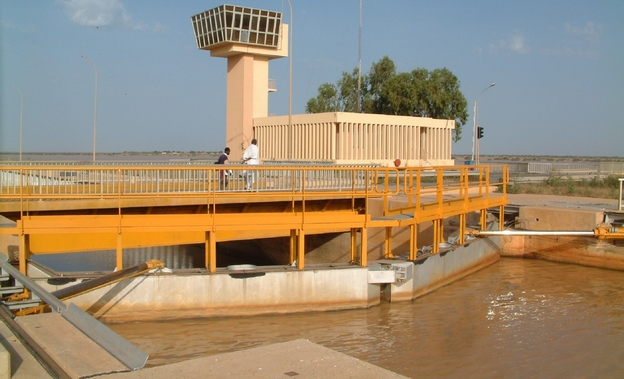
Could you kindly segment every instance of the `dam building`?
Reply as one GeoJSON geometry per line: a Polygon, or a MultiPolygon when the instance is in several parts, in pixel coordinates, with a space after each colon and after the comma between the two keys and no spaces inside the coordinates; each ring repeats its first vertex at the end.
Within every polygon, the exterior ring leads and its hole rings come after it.
{"type": "Polygon", "coordinates": [[[268,116],[269,93],[277,90],[268,78],[269,60],[288,56],[289,25],[282,23],[282,13],[232,5],[222,5],[193,16],[191,20],[198,49],[210,51],[211,56],[227,58],[226,146],[231,148],[230,161],[239,161],[244,150],[254,137],[259,140],[260,158],[265,161],[320,161],[341,164],[376,164],[384,166],[391,166],[400,161],[401,167],[452,165],[451,153],[452,133],[455,128],[455,121],[416,117],[337,112],[333,113],[268,116]]]}

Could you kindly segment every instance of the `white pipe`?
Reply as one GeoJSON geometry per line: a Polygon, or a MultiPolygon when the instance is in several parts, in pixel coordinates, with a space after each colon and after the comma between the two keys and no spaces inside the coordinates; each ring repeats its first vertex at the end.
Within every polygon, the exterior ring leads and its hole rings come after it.
{"type": "Polygon", "coordinates": [[[546,231],[536,230],[482,230],[475,233],[482,236],[595,236],[594,231],[586,231],[578,230],[580,231],[570,230],[550,230],[546,231]]]}

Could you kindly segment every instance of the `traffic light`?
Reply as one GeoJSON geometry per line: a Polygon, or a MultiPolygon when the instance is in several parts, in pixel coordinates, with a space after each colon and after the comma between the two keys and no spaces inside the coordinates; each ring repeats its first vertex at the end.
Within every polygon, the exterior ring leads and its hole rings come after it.
{"type": "Polygon", "coordinates": [[[483,129],[485,128],[481,127],[477,127],[477,135],[478,139],[484,138],[483,137],[483,129]]]}

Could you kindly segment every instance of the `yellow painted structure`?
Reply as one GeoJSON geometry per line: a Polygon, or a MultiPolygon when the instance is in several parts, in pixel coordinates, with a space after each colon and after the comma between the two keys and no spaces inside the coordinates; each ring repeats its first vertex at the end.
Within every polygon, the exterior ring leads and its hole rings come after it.
{"type": "Polygon", "coordinates": [[[122,268],[123,250],[128,248],[198,243],[205,244],[206,268],[211,273],[216,271],[216,242],[273,237],[290,237],[290,259],[302,271],[305,267],[305,235],[335,232],[349,232],[351,236],[351,262],[367,266],[368,228],[386,228],[386,256],[391,257],[391,228],[407,226],[411,227],[410,260],[416,259],[416,225],[432,220],[434,227],[433,253],[438,253],[438,242],[443,242],[443,218],[459,215],[461,220],[460,239],[462,244],[465,230],[465,214],[479,210],[482,215],[481,225],[485,225],[485,215],[488,208],[499,207],[502,215],[506,199],[507,167],[496,167],[498,179],[492,180],[493,167],[473,166],[397,169],[373,167],[326,166],[306,167],[254,166],[255,179],[252,191],[242,191],[244,177],[250,173],[245,165],[211,166],[151,166],[147,167],[81,166],[51,166],[0,166],[0,214],[16,222],[16,227],[0,229],[0,234],[18,234],[20,269],[24,273],[29,255],[110,249],[117,250],[117,267],[122,268]],[[380,197],[384,202],[383,217],[372,217],[368,201],[380,197]],[[389,199],[394,196],[407,196],[407,206],[391,209],[389,199]],[[229,186],[224,187],[219,175],[224,167],[231,170],[229,186]],[[500,186],[504,192],[493,193],[491,186],[500,186]]]}

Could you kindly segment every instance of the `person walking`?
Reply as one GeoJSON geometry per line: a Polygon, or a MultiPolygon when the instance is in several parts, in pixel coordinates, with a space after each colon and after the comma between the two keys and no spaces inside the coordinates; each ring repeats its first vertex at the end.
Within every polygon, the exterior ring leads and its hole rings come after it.
{"type": "MultiPolygon", "coordinates": [[[[226,147],[221,155],[215,163],[215,164],[219,164],[224,165],[229,163],[229,159],[230,149],[229,147],[226,147]]],[[[225,170],[220,170],[220,189],[226,189],[228,186],[229,182],[228,177],[229,173],[225,170]]]]}
{"type": "MultiPolygon", "coordinates": [[[[254,138],[244,152],[243,157],[243,163],[250,165],[259,165],[259,149],[257,145],[257,139],[254,138]]],[[[245,190],[252,190],[253,186],[255,182],[255,178],[256,174],[254,170],[247,170],[246,175],[246,183],[245,190]]]]}

